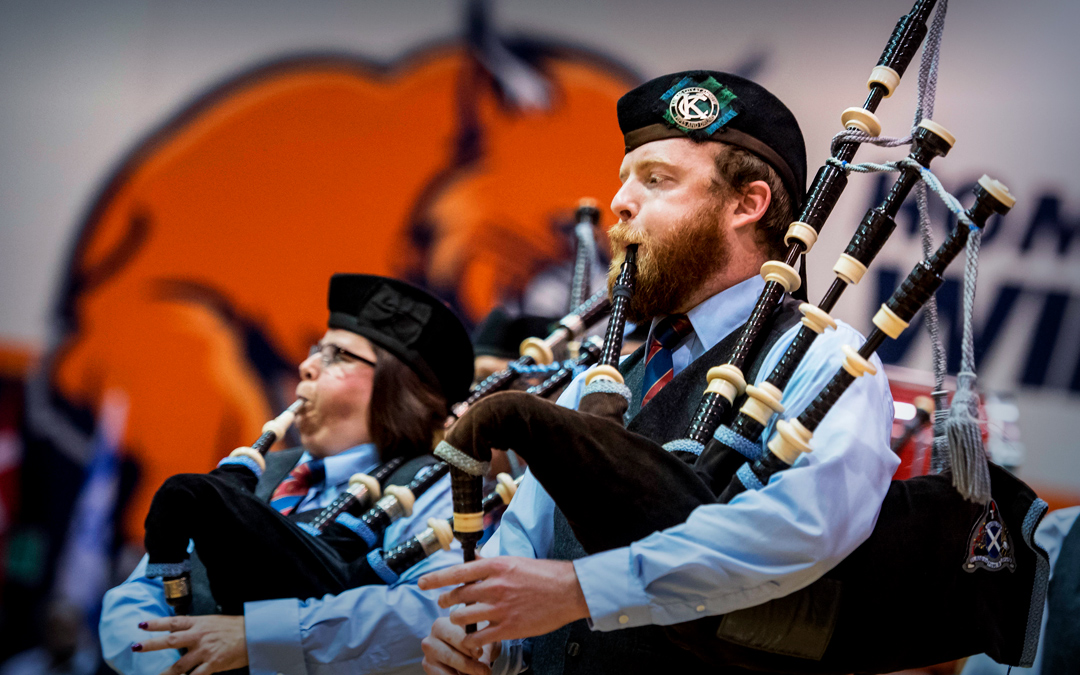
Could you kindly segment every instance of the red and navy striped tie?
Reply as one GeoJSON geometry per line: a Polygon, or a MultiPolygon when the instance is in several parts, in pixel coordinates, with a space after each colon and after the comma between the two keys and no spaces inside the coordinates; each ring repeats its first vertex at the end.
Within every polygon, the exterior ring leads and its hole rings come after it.
{"type": "Polygon", "coordinates": [[[301,502],[311,488],[322,483],[325,479],[325,467],[322,459],[313,459],[294,468],[288,475],[277,487],[271,496],[270,505],[284,515],[288,516],[301,502]]]}
{"type": "Polygon", "coordinates": [[[673,377],[672,350],[694,331],[687,315],[681,314],[666,317],[657,323],[653,330],[646,356],[643,389],[642,406],[646,405],[673,377]]]}

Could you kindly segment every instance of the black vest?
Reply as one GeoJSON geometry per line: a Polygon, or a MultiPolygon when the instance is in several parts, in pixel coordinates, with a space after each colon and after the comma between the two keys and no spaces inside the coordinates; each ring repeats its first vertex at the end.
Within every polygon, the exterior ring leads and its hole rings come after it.
{"type": "MultiPolygon", "coordinates": [[[[622,675],[663,673],[718,673],[716,666],[708,666],[669,640],[660,626],[645,626],[608,632],[591,631],[585,620],[580,620],[531,641],[531,669],[539,675],[610,673],[622,675]]],[[[644,345],[622,362],[620,369],[634,397],[626,414],[628,429],[661,444],[683,437],[707,384],[707,372],[711,368],[724,363],[743,329],[741,325],[686,368],[657,394],[643,411],[639,404],[644,375],[644,345]]],[[[752,383],[772,345],[801,318],[796,301],[787,296],[775,315],[770,330],[760,338],[756,356],[744,371],[747,380],[752,383]]],[[[565,516],[555,508],[552,559],[573,561],[587,554],[574,536],[565,516]]],[[[736,410],[742,402],[736,399],[736,410]]]]}

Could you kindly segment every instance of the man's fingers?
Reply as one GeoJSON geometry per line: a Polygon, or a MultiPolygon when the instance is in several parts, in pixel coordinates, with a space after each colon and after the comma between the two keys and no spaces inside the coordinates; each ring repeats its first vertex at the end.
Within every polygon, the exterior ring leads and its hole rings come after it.
{"type": "Polygon", "coordinates": [[[485,598],[485,587],[484,582],[477,582],[457,587],[440,595],[437,601],[440,608],[449,608],[461,604],[470,604],[481,601],[485,598]]]}
{"type": "Polygon", "coordinates": [[[145,627],[140,626],[145,630],[153,632],[169,631],[172,632],[190,629],[194,624],[194,617],[186,616],[174,616],[172,617],[152,619],[145,622],[145,627]]]}
{"type": "Polygon", "coordinates": [[[431,662],[426,656],[421,662],[424,672],[428,675],[458,675],[458,671],[454,670],[432,661],[431,662]]]}
{"type": "Polygon", "coordinates": [[[496,562],[495,559],[477,561],[452,567],[427,574],[418,579],[418,585],[421,590],[428,590],[453,585],[468,583],[485,578],[489,575],[492,564],[496,562]]]}
{"type": "Polygon", "coordinates": [[[490,668],[476,660],[462,653],[445,642],[430,635],[421,642],[422,650],[425,654],[424,667],[429,674],[436,673],[443,675],[444,673],[453,675],[454,671],[471,675],[490,675],[490,668]]]}
{"type": "Polygon", "coordinates": [[[449,615],[450,621],[457,626],[463,627],[470,624],[477,624],[486,621],[494,621],[493,614],[495,607],[489,604],[483,603],[477,603],[475,604],[457,607],[449,615]]]}
{"type": "Polygon", "coordinates": [[[466,634],[463,629],[450,623],[448,619],[444,617],[439,617],[433,624],[430,632],[432,636],[451,645],[459,644],[466,634]]]}
{"type": "Polygon", "coordinates": [[[421,662],[424,672],[428,675],[461,675],[463,671],[460,671],[430,660],[425,657],[421,662]]]}
{"type": "Polygon", "coordinates": [[[492,643],[499,644],[502,639],[500,636],[501,630],[499,625],[495,624],[490,624],[474,633],[467,635],[462,642],[462,647],[470,651],[475,650],[482,650],[483,646],[492,643]]]}

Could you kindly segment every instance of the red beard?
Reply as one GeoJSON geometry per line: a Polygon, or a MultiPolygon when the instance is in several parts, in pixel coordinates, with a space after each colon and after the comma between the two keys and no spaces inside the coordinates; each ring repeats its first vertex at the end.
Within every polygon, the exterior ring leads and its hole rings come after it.
{"type": "Polygon", "coordinates": [[[625,246],[630,243],[639,243],[637,262],[638,267],[634,292],[628,304],[627,318],[635,323],[678,311],[701,286],[718,271],[727,266],[730,256],[718,208],[709,206],[687,215],[679,225],[662,236],[653,236],[647,231],[631,232],[629,226],[621,221],[608,231],[613,253],[608,275],[609,294],[613,288],[625,256],[625,246]]]}

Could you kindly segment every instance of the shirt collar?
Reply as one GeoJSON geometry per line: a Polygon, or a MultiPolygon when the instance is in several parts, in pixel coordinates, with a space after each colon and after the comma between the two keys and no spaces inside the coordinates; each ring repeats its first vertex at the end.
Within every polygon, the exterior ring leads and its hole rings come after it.
{"type": "MultiPolygon", "coordinates": [[[[324,464],[326,473],[325,484],[335,486],[345,484],[354,473],[371,473],[379,464],[379,456],[376,446],[372,443],[365,443],[354,446],[334,455],[324,458],[324,464]]],[[[314,459],[311,454],[305,451],[299,460],[298,465],[314,459]]]]}
{"type": "MultiPolygon", "coordinates": [[[[764,287],[765,282],[760,276],[756,275],[708,298],[687,312],[687,316],[693,328],[698,341],[706,351],[740,326],[748,319],[764,287]]],[[[653,329],[659,319],[654,319],[653,329]]]]}

